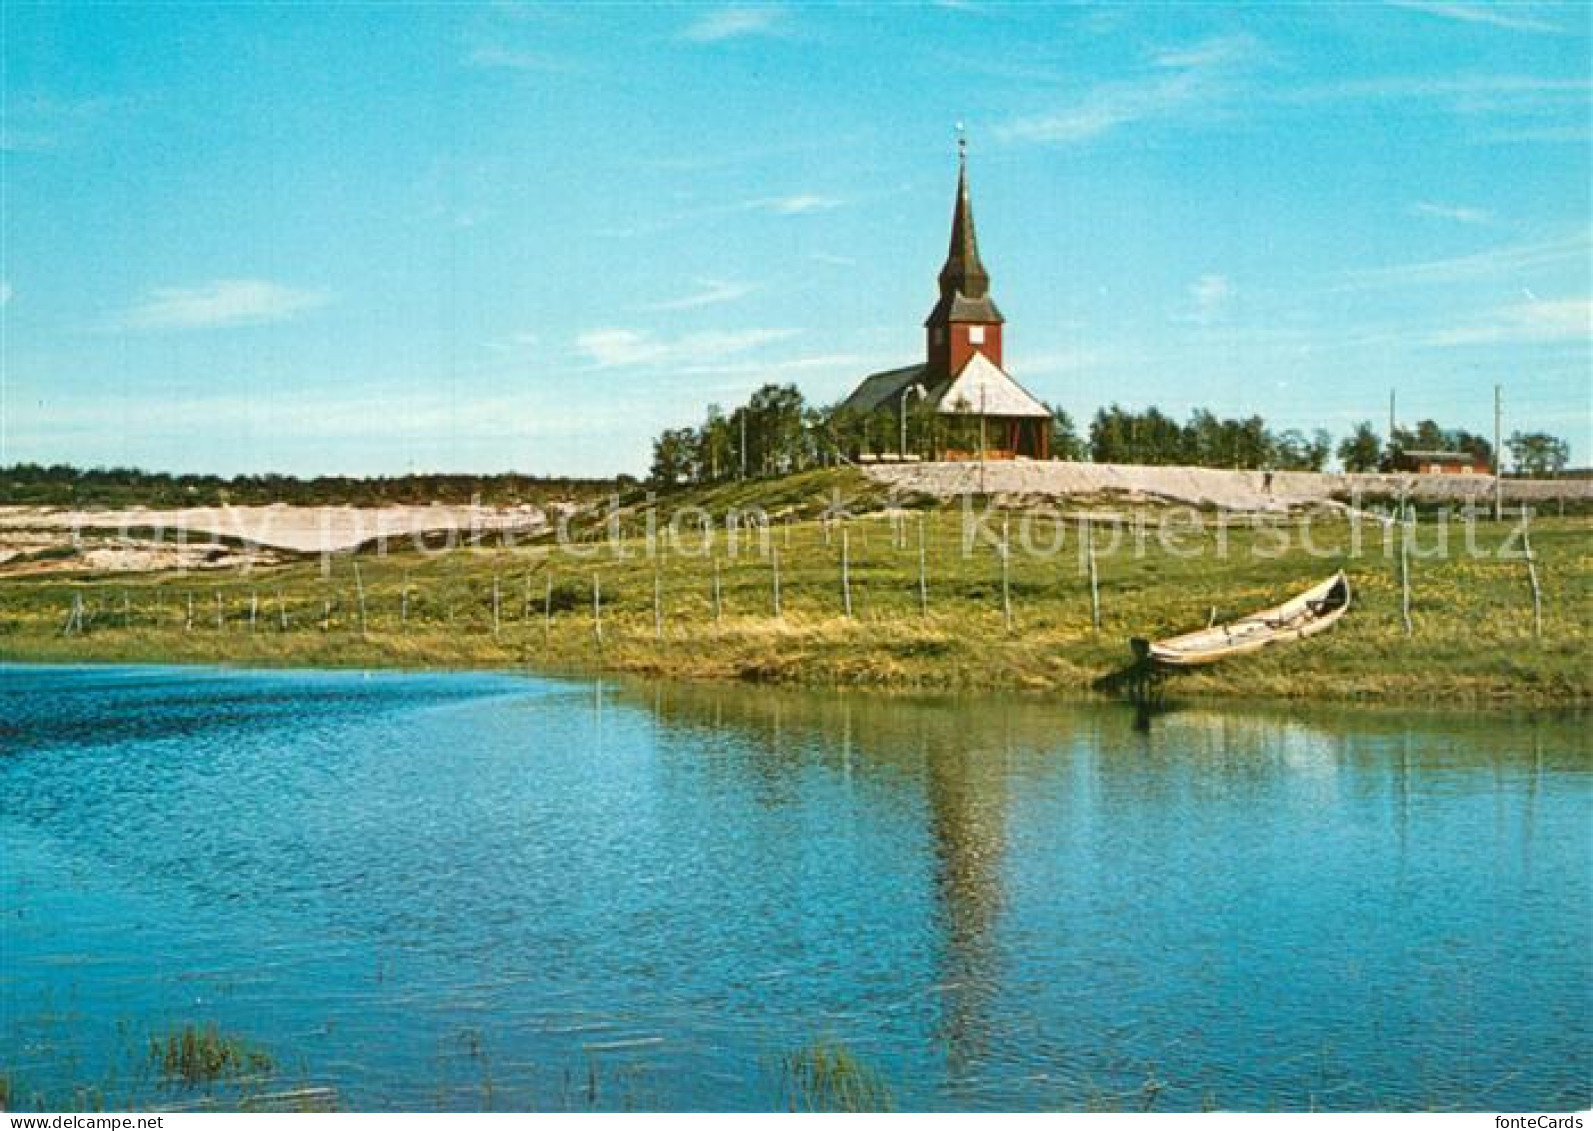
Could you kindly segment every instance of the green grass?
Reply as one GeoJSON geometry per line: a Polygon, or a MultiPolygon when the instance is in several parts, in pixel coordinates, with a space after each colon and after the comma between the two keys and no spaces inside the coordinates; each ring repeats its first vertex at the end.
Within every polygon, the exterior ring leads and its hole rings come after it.
{"type": "MultiPolygon", "coordinates": [[[[1543,594],[1543,635],[1535,639],[1526,565],[1493,556],[1513,524],[1479,523],[1472,557],[1455,525],[1447,558],[1412,555],[1411,637],[1401,619],[1398,554],[1385,555],[1380,527],[1364,525],[1362,553],[1347,554],[1350,526],[1339,518],[1314,521],[1315,544],[1339,551],[1314,557],[1299,546],[1268,557],[1279,536],[1241,523],[1226,531],[1181,536],[1179,554],[1157,542],[1158,511],[1142,510],[1146,533],[1097,534],[1101,626],[1092,628],[1090,586],[1075,526],[1069,524],[1059,556],[1031,555],[1023,549],[1023,512],[1011,514],[1010,627],[1004,614],[1001,555],[988,544],[963,553],[961,506],[917,509],[893,520],[855,474],[813,473],[768,483],[730,484],[669,501],[701,506],[720,520],[713,554],[702,555],[696,525],[663,556],[647,555],[645,513],[634,507],[619,515],[623,555],[601,541],[485,546],[422,554],[412,547],[332,559],[328,573],[309,560],[239,572],[117,576],[51,575],[0,582],[0,658],[17,661],[216,662],[249,665],[531,668],[554,673],[624,672],[648,676],[898,689],[992,689],[1084,693],[1129,662],[1128,637],[1167,635],[1269,605],[1343,567],[1354,589],[1354,607],[1330,634],[1174,678],[1180,694],[1524,704],[1583,704],[1590,699],[1588,582],[1593,573],[1593,522],[1578,518],[1534,520],[1532,537],[1543,594]],[[743,529],[734,554],[726,543],[723,514],[756,503],[774,517],[764,544],[743,529]],[[837,489],[852,499],[854,518],[827,525],[819,515],[837,489]],[[926,540],[928,610],[919,608],[918,523],[926,540]],[[844,528],[852,592],[852,616],[844,614],[840,571],[844,528]],[[83,634],[60,633],[77,595],[88,613],[83,634]],[[781,572],[781,616],[773,614],[774,557],[781,572]],[[655,630],[655,577],[662,605],[662,633],[655,630]],[[601,636],[594,619],[594,587],[601,588],[601,636]],[[721,586],[717,615],[712,591],[716,561],[721,586]],[[552,616],[545,616],[548,574],[553,578],[552,616]],[[355,575],[366,590],[363,626],[355,575]],[[492,595],[495,578],[500,598],[495,632],[492,595]]],[[[1054,523],[1033,522],[1030,543],[1050,542],[1054,523]]],[[[613,524],[604,516],[581,527],[589,540],[613,524]]],[[[1430,550],[1434,528],[1422,525],[1417,547],[1430,550]]]]}

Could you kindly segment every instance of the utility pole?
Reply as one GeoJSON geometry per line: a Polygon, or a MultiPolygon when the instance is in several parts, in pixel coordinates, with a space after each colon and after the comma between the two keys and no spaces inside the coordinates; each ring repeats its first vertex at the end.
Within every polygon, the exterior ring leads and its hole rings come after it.
{"type": "Polygon", "coordinates": [[[1501,439],[1502,386],[1496,383],[1494,402],[1494,435],[1493,458],[1494,486],[1494,518],[1496,522],[1502,520],[1502,465],[1500,449],[1501,439]]]}
{"type": "Polygon", "coordinates": [[[980,447],[979,458],[979,488],[981,496],[985,494],[987,447],[985,406],[986,400],[986,389],[981,385],[980,394],[979,440],[980,447]]]}

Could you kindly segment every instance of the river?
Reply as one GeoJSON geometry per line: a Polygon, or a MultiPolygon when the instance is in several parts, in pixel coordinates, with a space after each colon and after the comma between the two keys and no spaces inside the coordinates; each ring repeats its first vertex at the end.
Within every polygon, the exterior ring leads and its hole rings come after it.
{"type": "Polygon", "coordinates": [[[502,675],[9,666],[0,668],[0,1061],[16,1106],[194,1102],[149,1067],[148,1039],[187,1024],[211,1024],[271,1051],[277,1089],[328,1088],[349,1108],[764,1108],[788,1104],[782,1059],[807,1046],[843,1047],[882,1078],[899,1108],[1567,1109],[1589,1107],[1593,1026],[1593,750],[1585,717],[1184,705],[1143,717],[1124,706],[1013,698],[913,698],[569,681],[502,675]]]}

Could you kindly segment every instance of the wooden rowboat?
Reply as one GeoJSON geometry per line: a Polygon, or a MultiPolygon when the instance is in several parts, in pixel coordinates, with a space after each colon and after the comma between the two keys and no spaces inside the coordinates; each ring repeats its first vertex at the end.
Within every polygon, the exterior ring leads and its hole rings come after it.
{"type": "Polygon", "coordinates": [[[1172,667],[1186,667],[1210,664],[1229,657],[1253,652],[1276,643],[1301,639],[1326,630],[1345,614],[1350,604],[1350,588],[1343,571],[1279,605],[1230,622],[1160,641],[1133,638],[1130,643],[1137,658],[1172,667]]]}

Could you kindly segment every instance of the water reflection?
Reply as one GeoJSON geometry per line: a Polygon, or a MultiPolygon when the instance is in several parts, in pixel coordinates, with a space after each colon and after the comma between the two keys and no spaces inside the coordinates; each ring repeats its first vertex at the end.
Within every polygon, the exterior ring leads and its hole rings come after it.
{"type": "Polygon", "coordinates": [[[991,988],[999,984],[998,956],[995,944],[995,924],[1004,903],[1003,870],[1007,776],[1003,769],[1012,760],[1011,740],[1003,719],[998,732],[961,736],[951,728],[930,728],[921,720],[919,747],[924,761],[930,832],[935,851],[937,908],[944,935],[940,979],[944,1003],[939,1034],[945,1044],[952,1085],[965,1084],[989,1052],[991,988]]]}
{"type": "Polygon", "coordinates": [[[439,1049],[459,1050],[462,1032],[491,1053],[492,1094],[502,1107],[548,1105],[547,1079],[592,1057],[649,1073],[651,1102],[677,1108],[767,1106],[769,1060],[820,1035],[840,1039],[886,1074],[904,1107],[1138,1107],[1152,1078],[1159,1107],[1386,1107],[1553,1108],[1587,1103],[1593,908],[1586,720],[1541,715],[1446,717],[1361,711],[1192,707],[1155,712],[1144,729],[1131,710],[1026,698],[876,697],[729,687],[572,683],[479,676],[11,669],[0,682],[0,925],[0,1058],[34,1077],[52,1071],[32,1019],[52,1018],[49,1044],[79,1066],[97,1063],[106,1030],[213,1018],[309,1064],[353,1106],[477,1106],[482,1091],[438,1085],[439,1049]]]}
{"type": "MultiPolygon", "coordinates": [[[[1012,1041],[1034,1040],[1036,1062],[1049,1070],[1079,1036],[1031,1001],[1013,1001],[1013,984],[1033,984],[1075,1028],[1095,1024],[1121,1045],[1117,1063],[1155,1078],[1156,1058],[1133,1059],[1166,1037],[1132,1016],[1159,978],[1201,1003],[1181,1040],[1218,1075],[1263,1080],[1244,1053],[1212,1044],[1240,1018],[1263,1029],[1292,1012],[1331,1015],[1317,1000],[1349,1002],[1410,994],[1402,979],[1427,978],[1446,1005],[1399,1000],[1387,1017],[1345,1015],[1344,1025],[1412,1025],[1415,1011],[1471,1001],[1457,1023],[1477,1025],[1475,973],[1460,973],[1450,958],[1377,972],[1379,919],[1441,931],[1445,899],[1541,901],[1532,883],[1537,801],[1551,773],[1561,802],[1568,780],[1586,783],[1591,747],[1579,721],[1551,715],[1444,717],[1330,709],[1169,707],[1150,713],[1021,699],[882,698],[717,688],[653,687],[644,692],[650,710],[668,729],[744,737],[750,756],[733,764],[754,777],[766,805],[801,804],[800,778],[819,761],[843,776],[885,782],[897,804],[916,797],[932,868],[936,1023],[950,1094],[977,1094],[992,1067],[1031,1055],[1012,1041]],[[1107,963],[1084,985],[1075,966],[1044,988],[1027,956],[1013,969],[1012,948],[1030,944],[1107,963]],[[1442,810],[1475,794],[1489,799],[1496,823],[1465,844],[1442,810]],[[1315,930],[1332,956],[1320,971],[1291,959],[1315,930]],[[1161,971],[1114,970],[1124,949],[1161,971]],[[1456,853],[1476,853],[1476,865],[1454,870],[1456,853]],[[1058,855],[1037,869],[1033,854],[1046,846],[1058,855]],[[1020,844],[1011,839],[1014,820],[1025,826],[1020,844]],[[1519,863],[1499,869],[1496,853],[1519,863]]],[[[1591,909],[1586,874],[1555,876],[1573,915],[1591,909]]],[[[1356,1065],[1331,1086],[1377,1103],[1356,1065]]],[[[1455,1082],[1442,1070],[1422,1087],[1443,1091],[1455,1082]]],[[[1325,1102],[1316,1093],[1275,1101],[1285,1106],[1325,1102]]],[[[1303,1055],[1284,1070],[1304,1072],[1303,1055]]]]}

